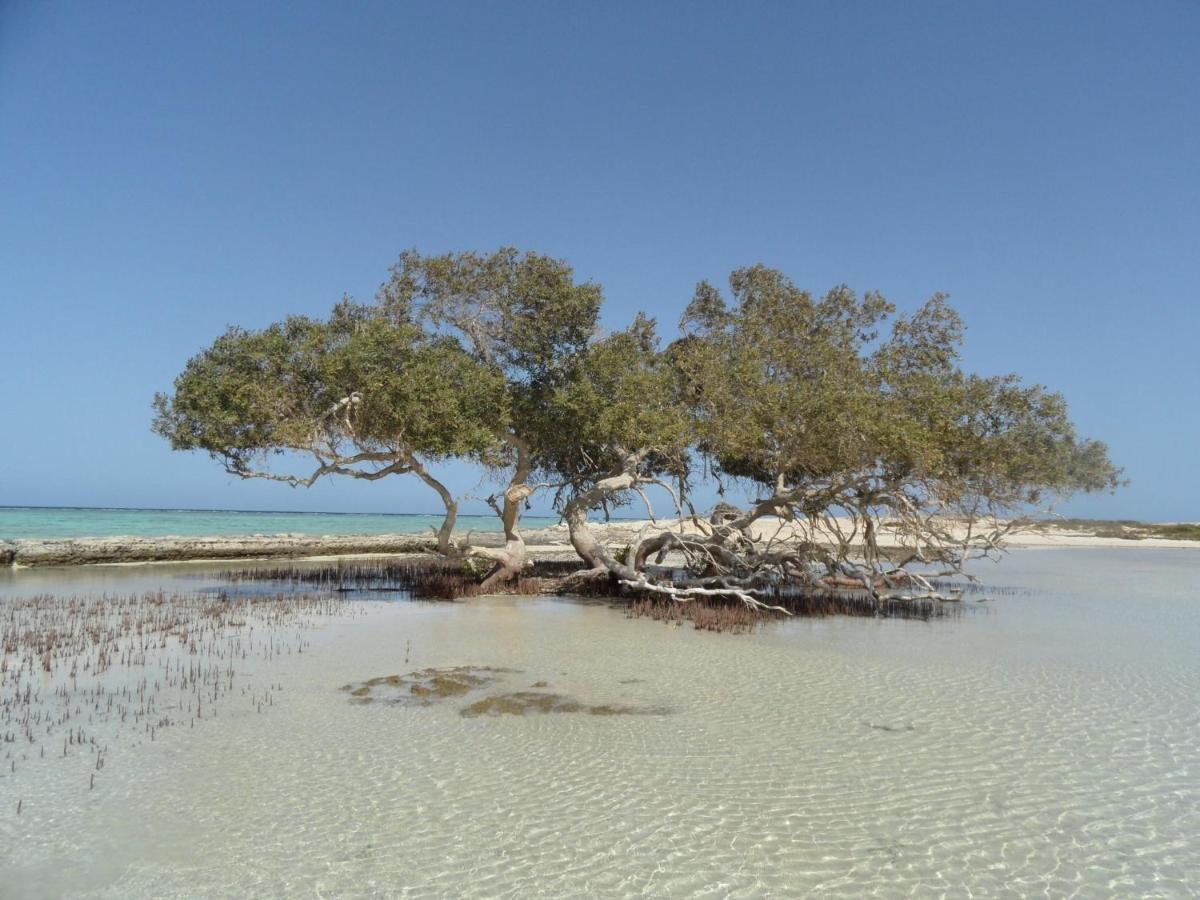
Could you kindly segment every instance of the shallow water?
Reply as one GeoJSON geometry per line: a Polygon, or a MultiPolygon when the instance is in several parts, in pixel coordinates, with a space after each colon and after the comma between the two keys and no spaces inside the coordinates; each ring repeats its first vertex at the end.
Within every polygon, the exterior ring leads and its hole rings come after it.
{"type": "MultiPolygon", "coordinates": [[[[553,897],[576,896],[1190,896],[1200,883],[1200,554],[1192,550],[1018,551],[986,575],[991,584],[1032,590],[1002,591],[961,619],[926,623],[835,618],[792,622],[740,636],[709,634],[626,617],[608,605],[519,598],[448,604],[370,603],[310,631],[305,654],[246,661],[240,679],[280,687],[268,713],[232,707],[193,729],[166,729],[156,741],[118,744],[93,791],[69,760],[33,760],[0,782],[0,896],[322,896],[553,897]],[[387,675],[455,666],[503,667],[495,682],[429,703],[358,703],[340,687],[387,675]],[[463,716],[462,709],[490,695],[541,690],[572,699],[574,712],[463,716]],[[598,706],[656,714],[588,714],[598,706]]],[[[205,582],[202,567],[19,572],[0,583],[0,598],[28,591],[100,589],[205,582]]]]}

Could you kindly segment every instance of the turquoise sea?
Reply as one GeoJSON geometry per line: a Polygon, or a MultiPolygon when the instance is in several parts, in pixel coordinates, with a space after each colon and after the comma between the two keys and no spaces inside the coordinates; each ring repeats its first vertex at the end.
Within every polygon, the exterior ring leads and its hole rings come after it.
{"type": "MultiPolygon", "coordinates": [[[[441,524],[441,516],[417,514],[396,514],[205,510],[41,507],[0,507],[0,540],[124,536],[225,536],[263,534],[398,534],[427,532],[441,524]]],[[[482,532],[499,530],[499,520],[493,515],[460,515],[457,528],[482,532]]],[[[522,521],[526,528],[546,527],[558,523],[558,518],[526,516],[522,521]]]]}

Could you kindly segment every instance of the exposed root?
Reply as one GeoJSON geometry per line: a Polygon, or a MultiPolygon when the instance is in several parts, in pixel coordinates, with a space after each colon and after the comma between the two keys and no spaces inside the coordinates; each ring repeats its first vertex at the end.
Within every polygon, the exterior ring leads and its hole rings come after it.
{"type": "MultiPolygon", "coordinates": [[[[258,567],[224,572],[223,577],[230,581],[266,582],[276,586],[347,593],[392,593],[420,600],[451,600],[500,593],[523,595],[570,595],[584,597],[622,597],[632,603],[649,601],[655,604],[712,610],[741,609],[755,622],[797,616],[846,615],[926,619],[942,617],[961,607],[958,593],[949,582],[931,581],[928,593],[899,587],[890,592],[871,592],[855,581],[801,585],[738,585],[721,578],[668,583],[647,576],[637,579],[617,579],[605,568],[579,569],[577,561],[536,561],[513,579],[493,588],[463,561],[411,558],[318,566],[258,567]]],[[[691,620],[692,612],[680,614],[691,620]]]]}
{"type": "Polygon", "coordinates": [[[233,582],[262,582],[344,593],[369,592],[395,593],[422,600],[451,600],[497,593],[532,595],[552,592],[556,587],[558,578],[577,567],[575,563],[540,561],[520,571],[510,578],[489,580],[492,573],[482,576],[465,561],[430,558],[407,558],[403,559],[315,565],[251,567],[220,573],[223,579],[233,582]]]}
{"type": "Polygon", "coordinates": [[[634,591],[661,594],[679,602],[687,602],[697,597],[735,598],[749,608],[761,611],[774,611],[787,615],[792,614],[781,606],[768,604],[761,601],[754,595],[766,595],[762,590],[732,587],[716,588],[694,587],[677,587],[655,583],[644,577],[636,580],[623,579],[618,583],[634,591]]]}
{"type": "MultiPolygon", "coordinates": [[[[930,619],[961,616],[965,609],[959,604],[947,604],[930,600],[877,599],[863,592],[786,592],[774,598],[788,615],[811,617],[846,615],[860,617],[916,619],[926,621],[930,619]]],[[[697,630],[740,633],[752,630],[762,624],[785,619],[785,614],[772,609],[754,609],[738,601],[717,597],[698,597],[688,603],[658,595],[642,595],[632,600],[628,608],[630,617],[648,617],[678,625],[689,620],[697,630]]]]}

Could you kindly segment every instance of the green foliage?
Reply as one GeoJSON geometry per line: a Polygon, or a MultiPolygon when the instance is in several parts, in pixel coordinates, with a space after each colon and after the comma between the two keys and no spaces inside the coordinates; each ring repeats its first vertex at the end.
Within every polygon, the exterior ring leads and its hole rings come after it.
{"type": "Polygon", "coordinates": [[[873,423],[878,419],[879,391],[872,390],[861,351],[892,306],[875,294],[859,300],[843,286],[818,299],[796,287],[779,272],[759,266],[734,272],[730,279],[734,304],[728,307],[712,285],[702,284],[680,323],[686,337],[672,347],[672,357],[682,375],[700,432],[700,449],[714,458],[724,473],[773,485],[780,475],[791,481],[822,477],[868,464],[874,451],[873,423]]]}
{"type": "Polygon", "coordinates": [[[467,252],[425,257],[415,251],[404,252],[392,270],[391,279],[380,289],[380,304],[402,316],[412,315],[434,327],[455,332],[479,359],[502,368],[511,382],[539,382],[559,372],[564,362],[583,350],[595,331],[602,299],[601,287],[592,283],[575,283],[573,270],[565,261],[506,247],[489,255],[467,252]]]}
{"type": "Polygon", "coordinates": [[[354,431],[360,442],[375,446],[406,446],[429,458],[481,457],[497,448],[496,431],[508,425],[508,405],[502,375],[472,358],[453,338],[426,334],[413,324],[397,325],[382,315],[371,315],[347,333],[335,336],[336,344],[325,371],[343,397],[354,391],[362,396],[353,416],[354,431]]]}
{"type": "Polygon", "coordinates": [[[563,443],[573,425],[556,411],[557,397],[578,387],[580,378],[586,378],[603,294],[598,284],[576,282],[571,267],[559,259],[506,247],[489,254],[462,252],[425,257],[413,250],[403,253],[377,297],[381,308],[400,318],[410,317],[429,331],[459,340],[476,361],[502,383],[508,420],[495,422],[497,432],[508,435],[506,460],[513,461],[517,446],[532,457],[527,463],[552,469],[570,453],[578,468],[581,458],[578,445],[564,451],[563,443]]]}
{"type": "Polygon", "coordinates": [[[680,400],[678,379],[667,358],[659,349],[654,321],[640,315],[629,328],[596,341],[580,353],[534,413],[538,467],[580,486],[619,468],[623,456],[640,451],[646,452],[644,471],[685,475],[692,434],[690,418],[680,400]]]}
{"type": "Polygon", "coordinates": [[[275,453],[308,452],[321,464],[312,477],[335,473],[371,477],[413,469],[405,460],[468,459],[491,468],[511,464],[522,482],[534,468],[576,497],[633,464],[637,475],[613,496],[591,495],[587,504],[620,502],[634,483],[666,476],[685,487],[692,457],[705,455],[718,472],[798,497],[790,512],[811,516],[835,508],[884,508],[904,502],[936,506],[1014,508],[1054,495],[1113,488],[1120,480],[1103,444],[1077,437],[1062,396],[1009,375],[987,378],[965,373],[957,365],[963,323],[941,294],[907,317],[875,292],[859,296],[842,285],[817,298],[761,264],[733,272],[728,302],[714,286],[701,282],[681,321],[683,336],[662,350],[654,321],[640,314],[627,329],[597,337],[601,290],[595,283],[577,283],[570,265],[551,257],[504,248],[493,253],[403,254],[373,304],[338,303],[325,321],[296,316],[254,332],[233,327],[188,363],[169,393],[156,396],[154,429],[178,449],[207,451],[236,473],[250,476],[275,453]]]}
{"type": "Polygon", "coordinates": [[[483,458],[496,450],[495,428],[504,426],[508,415],[501,377],[469,356],[453,339],[427,335],[413,323],[392,317],[385,310],[342,302],[325,322],[295,316],[257,332],[232,328],[188,363],[170,393],[156,396],[154,429],[177,449],[207,451],[238,472],[248,471],[254,460],[283,451],[309,451],[326,458],[356,453],[411,453],[431,459],[458,457],[483,458]]]}
{"type": "Polygon", "coordinates": [[[174,449],[200,449],[237,458],[247,457],[262,451],[294,446],[305,440],[313,422],[333,403],[332,395],[315,375],[313,348],[322,344],[320,323],[297,316],[255,333],[234,327],[189,362],[176,381],[174,395],[157,394],[154,430],[169,440],[174,449]]]}
{"type": "Polygon", "coordinates": [[[817,300],[778,272],[758,265],[731,275],[732,306],[710,285],[701,283],[680,324],[686,335],[670,349],[699,428],[699,447],[725,473],[771,487],[825,486],[829,492],[813,494],[814,512],[834,502],[876,502],[891,488],[949,503],[981,502],[1006,508],[1040,501],[1043,496],[1116,487],[1120,474],[1109,462],[1105,445],[1076,437],[1062,397],[1039,386],[1026,387],[1013,375],[989,378],[965,374],[956,366],[963,323],[940,294],[911,316],[893,317],[894,307],[877,293],[858,297],[842,285],[817,300]]]}

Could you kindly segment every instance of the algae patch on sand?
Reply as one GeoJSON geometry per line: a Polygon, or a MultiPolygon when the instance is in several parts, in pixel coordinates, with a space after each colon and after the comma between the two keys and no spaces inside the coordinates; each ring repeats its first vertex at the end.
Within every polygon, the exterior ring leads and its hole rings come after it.
{"type": "Polygon", "coordinates": [[[380,701],[394,704],[401,703],[429,705],[437,701],[462,696],[473,690],[494,683],[499,675],[518,671],[488,666],[460,666],[448,668],[429,668],[402,675],[379,676],[360,683],[353,683],[342,686],[341,690],[349,694],[353,703],[364,704],[380,701]]]}
{"type": "Polygon", "coordinates": [[[637,706],[607,703],[589,703],[570,696],[543,690],[550,685],[545,681],[533,682],[531,689],[506,692],[498,683],[504,675],[521,674],[521,670],[484,666],[459,666],[447,668],[428,668],[401,675],[388,675],[342,686],[340,690],[350,695],[350,702],[357,704],[383,703],[389,705],[429,706],[437,702],[450,700],[493,685],[499,692],[478,699],[458,710],[463,717],[523,716],[528,714],[573,713],[595,716],[650,715],[667,715],[672,711],[662,707],[637,706]]]}
{"type": "Polygon", "coordinates": [[[671,711],[658,707],[643,707],[609,704],[591,704],[560,694],[530,691],[520,691],[483,698],[463,708],[459,713],[465,717],[512,715],[521,716],[531,713],[579,713],[597,716],[637,715],[666,715],[671,711]]]}

